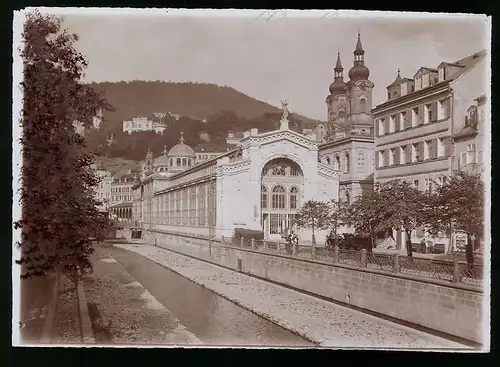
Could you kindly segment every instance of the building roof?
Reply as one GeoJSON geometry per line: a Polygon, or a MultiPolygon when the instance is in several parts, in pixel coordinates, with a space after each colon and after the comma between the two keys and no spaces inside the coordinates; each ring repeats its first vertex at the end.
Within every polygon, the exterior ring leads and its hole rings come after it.
{"type": "Polygon", "coordinates": [[[485,58],[487,54],[486,50],[482,50],[480,51],[461,59],[449,64],[456,66],[461,66],[461,69],[457,70],[454,74],[447,76],[447,79],[455,79],[459,77],[466,72],[471,69],[475,66],[485,58]]]}
{"type": "Polygon", "coordinates": [[[184,139],[182,131],[181,133],[180,142],[172,147],[168,153],[169,158],[170,157],[195,157],[196,155],[193,149],[188,145],[184,143],[184,139]]]}
{"type": "Polygon", "coordinates": [[[197,153],[222,153],[228,151],[228,150],[233,148],[233,144],[215,144],[208,143],[204,144],[198,144],[193,150],[197,153]]]}
{"type": "Polygon", "coordinates": [[[165,145],[162,153],[163,154],[158,157],[154,159],[154,164],[157,165],[163,165],[168,166],[169,159],[166,146],[165,145]]]}
{"type": "Polygon", "coordinates": [[[460,139],[477,135],[478,133],[477,128],[474,126],[464,126],[455,134],[453,136],[454,139],[460,139]]]}

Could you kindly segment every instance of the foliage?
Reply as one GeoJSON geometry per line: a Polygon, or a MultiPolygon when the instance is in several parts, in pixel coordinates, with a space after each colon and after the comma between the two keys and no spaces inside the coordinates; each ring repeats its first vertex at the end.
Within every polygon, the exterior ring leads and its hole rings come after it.
{"type": "Polygon", "coordinates": [[[21,85],[23,92],[23,107],[21,119],[22,135],[21,140],[23,164],[21,171],[22,185],[20,191],[22,210],[21,218],[13,225],[22,230],[20,243],[21,258],[16,262],[22,266],[21,277],[43,276],[50,272],[60,270],[75,278],[80,273],[91,269],[89,257],[93,250],[90,236],[97,237],[107,228],[107,218],[97,211],[93,188],[98,184],[98,179],[90,169],[94,156],[86,151],[84,139],[74,131],[72,123],[76,118],[88,127],[100,108],[106,109],[110,108],[101,94],[80,82],[83,70],[87,64],[82,55],[76,52],[74,45],[78,37],[62,30],[59,19],[35,11],[27,15],[23,30],[24,48],[20,50],[24,65],[24,79],[21,85]]]}
{"type": "Polygon", "coordinates": [[[315,234],[315,229],[326,229],[330,226],[331,222],[331,206],[326,202],[320,201],[310,200],[305,202],[296,215],[294,223],[300,228],[312,228],[312,241],[314,245],[316,243],[315,234]]]}
{"type": "MultiPolygon", "coordinates": [[[[224,147],[228,131],[242,132],[251,128],[257,128],[262,132],[278,129],[281,112],[278,108],[256,100],[231,88],[211,84],[191,83],[177,83],[135,81],[127,82],[93,84],[96,89],[105,91],[108,99],[116,107],[115,111],[103,113],[103,121],[99,130],[91,129],[86,132],[89,146],[99,155],[137,160],[143,160],[149,147],[155,155],[159,155],[165,145],[169,148],[178,143],[180,132],[184,132],[186,143],[193,147],[204,142],[199,133],[206,132],[214,144],[224,147]],[[154,121],[159,120],[158,113],[165,113],[161,120],[168,126],[163,135],[152,132],[138,132],[130,134],[122,132],[122,121],[129,120],[135,117],[146,117],[154,121]],[[116,143],[108,146],[105,140],[112,134],[116,143]],[[177,120],[171,114],[181,115],[177,120]]],[[[301,131],[303,127],[314,125],[316,121],[292,113],[289,117],[291,130],[301,131]]]]}
{"type": "Polygon", "coordinates": [[[411,257],[412,253],[411,232],[416,229],[424,225],[427,221],[428,214],[431,207],[430,196],[425,192],[421,191],[410,183],[402,180],[394,180],[381,184],[379,184],[375,190],[375,211],[378,222],[376,228],[377,232],[383,230],[390,228],[401,229],[405,231],[406,235],[406,243],[407,255],[411,257]]]}
{"type": "MultiPolygon", "coordinates": [[[[444,183],[437,185],[432,197],[432,209],[428,213],[426,225],[429,231],[435,233],[439,231],[443,231],[449,233],[456,231],[463,231],[467,233],[469,239],[473,234],[477,238],[481,237],[484,229],[484,185],[479,175],[461,171],[457,171],[451,177],[447,177],[444,183]]],[[[466,256],[469,263],[473,263],[473,243],[469,240],[466,249],[466,256]]]]}
{"type": "Polygon", "coordinates": [[[347,224],[348,218],[348,211],[349,207],[346,201],[342,200],[337,200],[333,199],[329,201],[330,207],[330,213],[329,215],[330,225],[333,231],[336,236],[338,235],[338,229],[342,226],[347,224]]]}
{"type": "Polygon", "coordinates": [[[379,207],[383,206],[383,203],[380,203],[380,184],[376,184],[372,189],[362,191],[361,195],[355,198],[354,202],[347,208],[346,219],[346,224],[353,227],[358,234],[371,237],[373,247],[376,234],[381,222],[379,207]]]}

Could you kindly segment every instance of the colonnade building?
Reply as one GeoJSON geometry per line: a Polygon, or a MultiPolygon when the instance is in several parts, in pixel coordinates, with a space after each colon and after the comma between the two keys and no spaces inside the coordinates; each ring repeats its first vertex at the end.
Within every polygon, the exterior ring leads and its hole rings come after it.
{"type": "MultiPolygon", "coordinates": [[[[142,177],[133,187],[133,218],[149,234],[157,237],[164,233],[194,235],[209,238],[233,235],[235,227],[263,231],[266,239],[275,240],[281,238],[280,234],[283,229],[294,227],[293,218],[306,200],[322,200],[338,199],[339,185],[339,172],[332,166],[320,162],[318,156],[319,141],[291,130],[288,123],[288,111],[285,103],[279,130],[261,133],[255,128],[246,132],[236,148],[211,159],[197,162],[195,151],[185,143],[182,134],[179,143],[155,159],[149,150],[143,169],[142,177]]],[[[295,228],[299,236],[306,241],[311,239],[310,230],[295,228]]],[[[319,242],[327,233],[317,232],[319,242]]]]}

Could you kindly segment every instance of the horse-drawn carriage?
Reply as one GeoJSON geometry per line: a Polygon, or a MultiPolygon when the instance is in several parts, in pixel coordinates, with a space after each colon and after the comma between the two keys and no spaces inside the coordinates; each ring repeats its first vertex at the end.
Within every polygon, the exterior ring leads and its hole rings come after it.
{"type": "Polygon", "coordinates": [[[361,251],[359,250],[365,249],[369,252],[372,252],[372,243],[371,238],[365,236],[347,233],[344,233],[340,235],[336,235],[332,232],[327,236],[326,243],[326,248],[332,249],[336,246],[339,248],[343,249],[361,251]]]}

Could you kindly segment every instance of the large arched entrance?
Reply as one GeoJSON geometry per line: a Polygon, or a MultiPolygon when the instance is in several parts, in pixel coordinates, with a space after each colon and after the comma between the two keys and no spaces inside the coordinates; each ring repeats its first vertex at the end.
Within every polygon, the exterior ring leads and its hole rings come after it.
{"type": "Polygon", "coordinates": [[[297,229],[294,225],[294,218],[301,204],[301,198],[303,194],[303,171],[297,163],[287,158],[277,158],[268,162],[263,168],[261,175],[261,196],[260,200],[261,212],[261,223],[266,239],[280,239],[282,231],[288,228],[293,229],[297,234],[297,229]]]}

